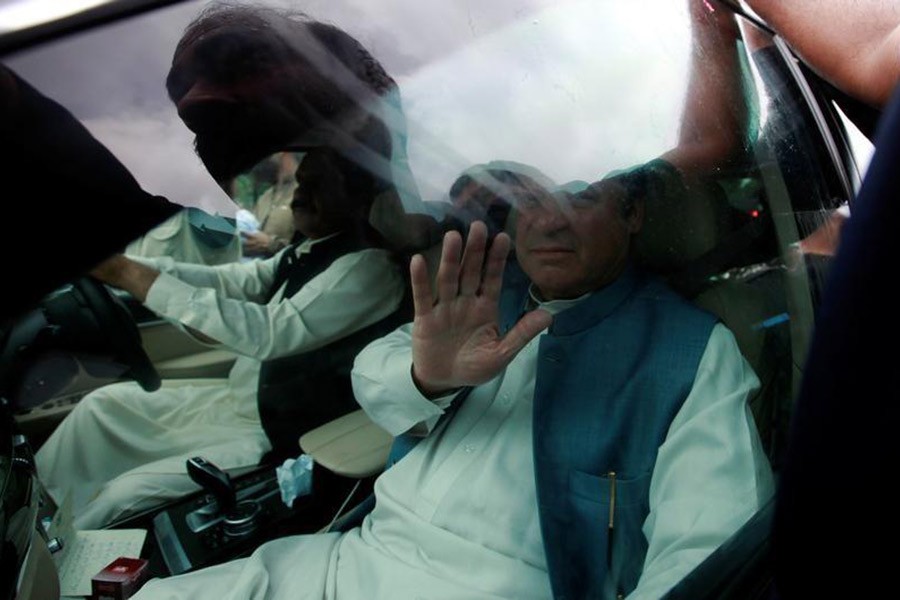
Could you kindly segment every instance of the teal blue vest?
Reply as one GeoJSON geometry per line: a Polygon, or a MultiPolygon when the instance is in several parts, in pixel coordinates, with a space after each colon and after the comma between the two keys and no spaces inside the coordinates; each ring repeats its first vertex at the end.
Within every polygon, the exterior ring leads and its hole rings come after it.
{"type": "MultiPolygon", "coordinates": [[[[538,507],[551,585],[556,600],[590,600],[627,595],[637,584],[648,547],[641,528],[649,512],[648,491],[657,453],[671,423],[689,394],[716,318],[689,303],[654,279],[629,268],[613,283],[573,307],[556,315],[548,333],[540,339],[533,414],[533,446],[538,507]],[[613,541],[609,541],[610,472],[616,472],[613,541]]],[[[527,300],[528,280],[513,271],[508,278],[500,302],[501,330],[505,333],[522,314],[527,300]]],[[[396,461],[419,439],[400,436],[391,454],[396,461]]],[[[470,390],[465,390],[454,402],[449,419],[470,390]]]]}
{"type": "MultiPolygon", "coordinates": [[[[542,533],[554,597],[560,600],[608,599],[633,590],[640,576],[647,547],[641,528],[649,512],[648,491],[657,453],[674,418],[692,388],[698,366],[716,319],[692,305],[655,280],[629,268],[618,280],[572,308],[556,315],[549,331],[540,341],[534,401],[533,434],[536,487],[542,533]],[[613,539],[608,542],[610,510],[610,472],[616,473],[613,539]]],[[[527,297],[527,285],[523,282],[506,288],[501,299],[501,324],[504,332],[521,316],[527,297]]]]}

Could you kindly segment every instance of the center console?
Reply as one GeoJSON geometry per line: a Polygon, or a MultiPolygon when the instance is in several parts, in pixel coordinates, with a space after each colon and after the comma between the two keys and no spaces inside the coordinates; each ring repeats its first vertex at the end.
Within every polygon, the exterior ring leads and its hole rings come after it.
{"type": "Polygon", "coordinates": [[[187,462],[188,474],[204,489],[154,511],[132,517],[114,524],[112,528],[146,528],[149,532],[142,556],[150,560],[151,576],[176,575],[248,555],[265,541],[284,536],[317,532],[326,527],[354,490],[347,506],[362,499],[371,489],[371,481],[357,487],[358,481],[339,476],[315,465],[313,475],[313,493],[295,499],[289,508],[282,500],[274,466],[260,467],[236,476],[226,473],[198,456],[187,462]]]}
{"type": "Polygon", "coordinates": [[[194,480],[202,485],[207,493],[192,498],[160,512],[153,519],[153,536],[169,574],[179,574],[239,555],[263,532],[293,516],[293,508],[282,503],[274,469],[260,471],[232,481],[229,475],[201,458],[195,457],[188,461],[188,472],[194,480]]]}

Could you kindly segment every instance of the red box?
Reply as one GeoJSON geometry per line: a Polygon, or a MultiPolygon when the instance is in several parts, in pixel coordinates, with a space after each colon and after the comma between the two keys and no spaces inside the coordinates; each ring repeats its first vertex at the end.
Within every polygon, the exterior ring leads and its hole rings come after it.
{"type": "Polygon", "coordinates": [[[149,573],[148,561],[144,559],[123,557],[119,557],[92,578],[92,600],[124,600],[130,597],[147,581],[149,573]]]}

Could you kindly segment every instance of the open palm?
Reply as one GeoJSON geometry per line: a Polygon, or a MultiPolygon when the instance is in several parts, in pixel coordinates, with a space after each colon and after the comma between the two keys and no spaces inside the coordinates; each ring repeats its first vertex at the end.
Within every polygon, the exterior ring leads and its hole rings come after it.
{"type": "Polygon", "coordinates": [[[498,306],[505,263],[510,247],[509,237],[504,233],[497,235],[487,252],[487,228],[482,222],[474,222],[471,227],[463,252],[460,233],[450,232],[445,235],[436,282],[437,301],[433,297],[425,258],[420,255],[414,256],[410,267],[415,310],[412,338],[414,379],[424,393],[432,395],[455,388],[487,382],[503,370],[521,349],[551,322],[550,314],[540,310],[529,312],[502,338],[498,326],[498,306]]]}

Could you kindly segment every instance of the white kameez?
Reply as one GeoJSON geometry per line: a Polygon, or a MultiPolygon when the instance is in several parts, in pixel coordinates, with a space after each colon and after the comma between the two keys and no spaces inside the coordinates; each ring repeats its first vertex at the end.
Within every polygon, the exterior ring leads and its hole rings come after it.
{"type": "MultiPolygon", "coordinates": [[[[403,291],[403,282],[386,250],[368,249],[342,256],[290,298],[280,302],[281,289],[270,304],[263,304],[281,254],[269,259],[211,267],[175,263],[169,259],[147,261],[163,271],[148,292],[146,305],[165,318],[193,328],[240,354],[227,379],[166,381],[158,392],[147,393],[131,382],[99,388],[80,401],[36,455],[38,472],[51,495],[58,502],[71,493],[76,527],[91,530],[133,513],[198,490],[186,473],[185,460],[198,454],[225,469],[254,466],[271,446],[259,422],[256,399],[261,360],[316,349],[383,318],[396,309],[403,291]]],[[[297,248],[298,254],[307,252],[319,240],[306,242],[297,248]]]]}

